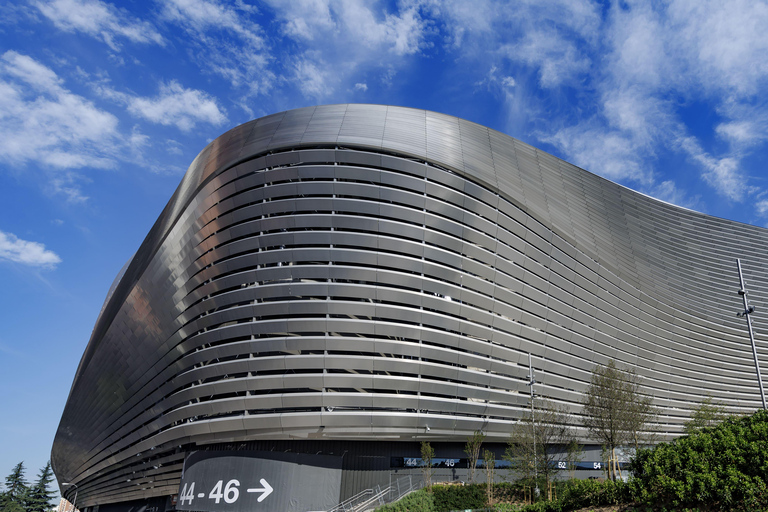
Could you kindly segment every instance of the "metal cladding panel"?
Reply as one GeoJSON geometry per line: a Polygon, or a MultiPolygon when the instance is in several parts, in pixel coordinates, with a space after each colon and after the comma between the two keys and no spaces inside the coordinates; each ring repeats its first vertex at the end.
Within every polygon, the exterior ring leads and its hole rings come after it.
{"type": "MultiPolygon", "coordinates": [[[[342,105],[337,105],[333,106],[318,107],[314,110],[311,118],[307,123],[306,129],[303,134],[301,140],[302,144],[310,144],[314,143],[323,144],[327,144],[334,142],[339,135],[342,128],[342,123],[345,118],[346,106],[342,105]]],[[[295,139],[288,141],[295,144],[295,139]]]]}
{"type": "Polygon", "coordinates": [[[360,105],[349,105],[346,111],[338,138],[338,143],[342,145],[353,144],[380,148],[385,126],[387,107],[383,106],[371,106],[362,109],[360,105]]]}
{"type": "MultiPolygon", "coordinates": [[[[78,503],[87,506],[163,496],[178,491],[183,453],[214,443],[283,442],[307,439],[356,447],[354,458],[391,441],[462,441],[480,427],[495,441],[506,441],[509,424],[520,418],[527,405],[528,352],[539,375],[539,392],[577,410],[593,366],[613,360],[636,369],[661,412],[655,428],[668,438],[679,434],[690,410],[709,394],[735,412],[746,412],[760,404],[745,326],[732,314],[742,309],[736,290],[736,258],[741,258],[753,306],[766,308],[768,231],[678,208],[620,187],[498,132],[453,117],[414,109],[366,105],[330,105],[275,114],[235,128],[207,146],[193,162],[167,207],[111,288],[78,369],[54,444],[52,461],[59,480],[77,483],[78,503]]],[[[768,321],[754,316],[760,358],[765,361],[768,321]]],[[[341,494],[361,489],[343,481],[341,494]]]]}
{"type": "Polygon", "coordinates": [[[382,147],[392,151],[423,158],[426,157],[426,144],[425,111],[396,108],[388,108],[382,141],[382,147]]]}

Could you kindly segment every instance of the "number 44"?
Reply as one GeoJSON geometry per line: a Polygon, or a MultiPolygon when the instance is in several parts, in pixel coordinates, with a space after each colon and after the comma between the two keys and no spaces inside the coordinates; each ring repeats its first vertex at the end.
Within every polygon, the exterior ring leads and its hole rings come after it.
{"type": "Polygon", "coordinates": [[[185,483],[180,496],[180,503],[182,506],[187,499],[191,505],[194,498],[194,488],[195,484],[196,483],[192,482],[187,491],[187,483],[185,483]]]}

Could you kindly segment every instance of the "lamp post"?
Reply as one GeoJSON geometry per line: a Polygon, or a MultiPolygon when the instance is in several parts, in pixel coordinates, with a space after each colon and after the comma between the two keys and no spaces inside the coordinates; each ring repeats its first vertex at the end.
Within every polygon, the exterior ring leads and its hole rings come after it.
{"type": "Polygon", "coordinates": [[[533,435],[533,455],[534,477],[537,491],[538,491],[537,474],[537,461],[538,455],[536,449],[536,429],[535,418],[534,397],[535,399],[534,384],[536,383],[532,366],[532,361],[531,354],[529,351],[529,381],[527,384],[530,388],[531,412],[531,431],[533,435]]]}
{"type": "Polygon", "coordinates": [[[737,264],[740,283],[740,288],[737,293],[742,297],[743,301],[744,311],[737,314],[739,317],[744,316],[747,321],[749,335],[754,359],[758,383],[763,406],[764,409],[768,409],[766,402],[760,370],[759,364],[750,316],[756,309],[752,306],[748,306],[747,293],[741,267],[740,259],[737,259],[737,264]]]}
{"type": "Polygon", "coordinates": [[[67,483],[65,482],[61,484],[64,486],[71,486],[75,488],[75,493],[73,505],[73,512],[77,512],[76,503],[77,499],[78,487],[76,484],[72,483],[67,483]]]}

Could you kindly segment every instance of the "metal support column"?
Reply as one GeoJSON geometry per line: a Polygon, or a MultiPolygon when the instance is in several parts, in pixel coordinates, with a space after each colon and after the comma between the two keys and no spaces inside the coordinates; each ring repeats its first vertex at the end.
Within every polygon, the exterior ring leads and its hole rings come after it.
{"type": "Polygon", "coordinates": [[[737,264],[740,283],[740,288],[737,293],[742,296],[744,309],[743,313],[738,313],[737,316],[742,316],[746,317],[751,345],[755,364],[757,378],[759,386],[763,407],[764,409],[768,409],[766,405],[766,401],[756,348],[750,316],[754,311],[754,307],[748,305],[747,294],[741,266],[740,259],[737,259],[737,264]]]}

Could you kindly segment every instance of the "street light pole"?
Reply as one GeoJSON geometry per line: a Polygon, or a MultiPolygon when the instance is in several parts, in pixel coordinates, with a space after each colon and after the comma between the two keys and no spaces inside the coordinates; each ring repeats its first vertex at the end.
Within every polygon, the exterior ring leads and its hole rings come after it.
{"type": "Polygon", "coordinates": [[[66,483],[62,483],[62,485],[67,486],[71,486],[75,488],[75,493],[73,505],[73,512],[77,512],[76,504],[77,500],[78,487],[76,484],[72,483],[68,483],[64,482],[66,483]]]}
{"type": "Polygon", "coordinates": [[[747,294],[741,266],[740,259],[737,259],[737,264],[740,283],[740,288],[737,293],[742,297],[743,301],[744,310],[742,313],[738,313],[737,316],[742,316],[746,317],[748,329],[755,365],[756,371],[763,407],[764,409],[768,409],[766,405],[766,400],[760,370],[758,356],[756,348],[750,316],[754,311],[754,307],[748,305],[747,294]]]}
{"type": "Polygon", "coordinates": [[[533,460],[535,481],[537,481],[537,461],[538,455],[536,449],[536,434],[535,413],[534,402],[535,394],[534,389],[535,379],[532,364],[531,352],[529,355],[529,382],[526,384],[530,386],[531,414],[531,429],[533,437],[533,460]]]}

